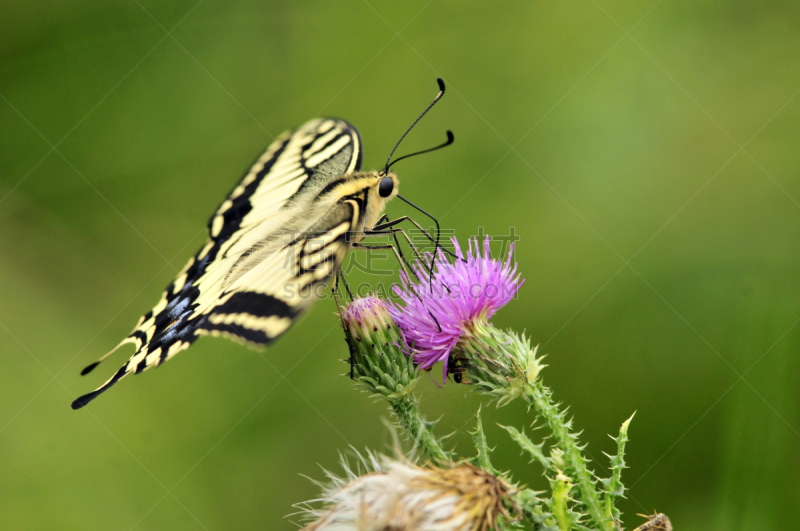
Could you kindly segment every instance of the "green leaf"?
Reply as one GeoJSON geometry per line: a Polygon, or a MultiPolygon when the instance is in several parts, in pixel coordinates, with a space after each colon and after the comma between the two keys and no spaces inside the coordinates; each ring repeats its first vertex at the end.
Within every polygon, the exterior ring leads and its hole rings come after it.
{"type": "Polygon", "coordinates": [[[524,451],[531,455],[532,459],[541,463],[545,470],[550,472],[553,468],[553,461],[543,453],[543,443],[536,445],[525,435],[524,431],[520,432],[516,428],[509,426],[504,426],[500,425],[500,427],[508,431],[511,437],[522,449],[524,451]]]}
{"type": "Polygon", "coordinates": [[[610,478],[601,480],[604,487],[604,501],[606,516],[614,521],[619,521],[620,517],[620,512],[615,506],[615,500],[619,497],[624,497],[625,488],[621,480],[622,469],[627,468],[624,460],[625,450],[625,446],[628,440],[628,429],[631,421],[635,413],[628,419],[622,423],[618,437],[611,437],[617,444],[617,453],[613,456],[608,456],[611,462],[611,468],[612,474],[610,478]]]}
{"type": "Polygon", "coordinates": [[[490,457],[491,450],[488,446],[486,438],[483,430],[481,418],[481,409],[480,406],[476,414],[476,418],[477,420],[475,430],[470,432],[472,436],[473,442],[477,451],[477,455],[472,459],[470,461],[481,469],[493,474],[497,473],[496,472],[491,464],[490,457]]]}

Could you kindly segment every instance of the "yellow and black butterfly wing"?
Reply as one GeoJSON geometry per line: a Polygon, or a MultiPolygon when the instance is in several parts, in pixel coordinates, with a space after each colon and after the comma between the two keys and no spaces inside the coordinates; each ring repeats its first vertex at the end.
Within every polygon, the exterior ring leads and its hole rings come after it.
{"type": "Polygon", "coordinates": [[[305,231],[293,239],[279,251],[258,262],[226,290],[219,298],[219,302],[206,309],[201,305],[196,312],[203,317],[197,327],[197,335],[219,335],[243,342],[252,346],[267,345],[288,329],[299,316],[313,305],[327,286],[327,282],[342,264],[349,248],[348,233],[357,225],[360,218],[359,204],[355,201],[349,200],[337,204],[320,220],[312,230],[305,231]]]}
{"type": "Polygon", "coordinates": [[[362,213],[358,202],[346,200],[332,204],[317,204],[316,194],[332,181],[361,168],[362,144],[357,130],[345,121],[333,119],[317,119],[282,135],[271,144],[220,206],[209,222],[209,240],[164,292],[158,304],[141,318],[132,333],[102,359],[85,368],[82,374],[86,374],[121,345],[133,342],[137,351],[102,387],[75,400],[72,409],[81,408],[126,375],[159,365],[190,346],[200,335],[221,335],[255,346],[267,345],[282,333],[316,301],[315,290],[338,270],[348,250],[347,231],[357,226],[362,213]]]}

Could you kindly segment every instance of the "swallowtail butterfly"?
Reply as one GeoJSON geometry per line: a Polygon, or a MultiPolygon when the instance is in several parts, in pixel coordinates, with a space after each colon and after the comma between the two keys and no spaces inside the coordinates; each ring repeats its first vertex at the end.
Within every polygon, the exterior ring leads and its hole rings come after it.
{"type": "MultiPolygon", "coordinates": [[[[313,296],[299,296],[307,293],[320,294],[318,288],[336,276],[348,251],[371,233],[384,233],[404,218],[380,224],[386,203],[398,194],[398,179],[388,160],[383,171],[361,171],[362,143],[358,130],[346,121],[330,118],[313,119],[295,130],[284,133],[268,147],[216,211],[208,223],[209,239],[165,290],[158,304],[141,318],[131,334],[110,352],[84,369],[81,374],[87,374],[120,346],[130,343],[136,346],[135,353],[110,379],[97,389],[74,400],[71,408],[80,409],[124,377],[160,365],[191,345],[200,335],[224,336],[255,347],[268,345],[285,332],[317,299],[313,296]]],[[[418,120],[441,98],[445,89],[443,81],[438,79],[440,92],[418,120]]],[[[448,141],[435,149],[451,144],[453,137],[448,130],[448,141]]]]}

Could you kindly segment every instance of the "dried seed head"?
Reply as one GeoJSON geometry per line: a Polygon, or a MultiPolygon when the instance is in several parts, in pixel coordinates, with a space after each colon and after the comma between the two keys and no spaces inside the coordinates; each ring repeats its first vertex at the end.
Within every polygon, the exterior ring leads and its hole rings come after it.
{"type": "Polygon", "coordinates": [[[501,514],[508,518],[507,508],[512,506],[510,494],[513,488],[501,479],[469,464],[463,464],[447,468],[429,467],[423,468],[406,463],[387,461],[380,472],[373,472],[357,478],[326,495],[327,509],[314,515],[319,518],[307,527],[304,531],[420,531],[425,530],[448,531],[484,531],[496,528],[498,518],[501,514]]]}

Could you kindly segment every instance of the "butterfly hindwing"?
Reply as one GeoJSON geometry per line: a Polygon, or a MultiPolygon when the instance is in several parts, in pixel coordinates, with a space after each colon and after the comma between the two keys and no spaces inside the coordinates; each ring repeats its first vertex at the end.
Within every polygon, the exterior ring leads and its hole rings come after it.
{"type": "MultiPolygon", "coordinates": [[[[101,388],[74,400],[73,409],[82,407],[127,374],[137,373],[162,363],[188,347],[201,335],[221,335],[255,346],[267,345],[283,333],[317,298],[315,290],[338,270],[349,247],[347,232],[358,225],[362,213],[358,201],[346,200],[332,206],[319,204],[315,195],[336,179],[360,169],[362,150],[359,132],[345,121],[333,119],[316,119],[276,139],[255,163],[216,211],[208,223],[209,239],[166,289],[157,305],[142,317],[132,333],[106,356],[124,344],[133,343],[137,351],[101,388]]],[[[97,362],[83,370],[84,375],[97,366],[97,362]]]]}

